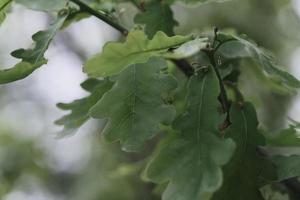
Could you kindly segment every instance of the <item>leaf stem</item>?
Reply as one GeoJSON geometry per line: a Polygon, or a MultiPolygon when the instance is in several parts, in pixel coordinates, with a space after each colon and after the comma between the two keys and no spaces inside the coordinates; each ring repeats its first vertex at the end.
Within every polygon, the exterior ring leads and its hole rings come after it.
{"type": "Polygon", "coordinates": [[[205,51],[207,54],[209,58],[211,65],[212,65],[215,72],[219,81],[220,89],[220,101],[221,101],[224,112],[229,112],[229,107],[230,105],[225,88],[223,81],[223,80],[217,67],[217,65],[214,58],[214,49],[205,51]]]}
{"type": "Polygon", "coordinates": [[[226,119],[220,128],[222,130],[226,129],[231,123],[230,120],[230,112],[229,114],[230,108],[230,103],[228,99],[224,84],[223,80],[219,71],[217,64],[215,60],[215,55],[216,49],[214,49],[214,45],[216,40],[217,40],[217,35],[218,29],[216,28],[214,28],[214,34],[213,45],[212,47],[208,46],[207,48],[202,50],[202,51],[206,53],[215,72],[219,81],[220,91],[219,101],[221,102],[224,114],[225,113],[227,113],[226,119]]]}
{"type": "Polygon", "coordinates": [[[92,8],[88,5],[80,0],[69,0],[72,2],[78,5],[82,11],[86,12],[100,19],[116,29],[117,30],[121,32],[124,36],[127,36],[128,32],[128,30],[126,28],[115,22],[110,18],[103,12],[100,12],[92,8]]]}

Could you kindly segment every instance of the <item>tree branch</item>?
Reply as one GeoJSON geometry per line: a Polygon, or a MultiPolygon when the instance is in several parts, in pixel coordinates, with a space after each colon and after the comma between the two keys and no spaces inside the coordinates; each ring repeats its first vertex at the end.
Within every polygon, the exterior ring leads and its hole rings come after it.
{"type": "Polygon", "coordinates": [[[88,5],[80,0],[69,0],[72,2],[78,5],[82,11],[86,12],[100,19],[105,22],[119,31],[125,36],[127,36],[128,32],[128,30],[126,28],[115,22],[109,17],[108,17],[106,13],[98,11],[92,8],[88,5]]]}

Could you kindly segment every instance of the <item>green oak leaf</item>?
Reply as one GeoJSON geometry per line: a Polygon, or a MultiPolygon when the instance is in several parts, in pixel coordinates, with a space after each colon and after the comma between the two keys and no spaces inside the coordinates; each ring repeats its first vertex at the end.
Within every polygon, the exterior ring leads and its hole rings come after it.
{"type": "Polygon", "coordinates": [[[282,130],[277,134],[274,136],[269,134],[267,135],[266,136],[267,145],[273,147],[300,147],[300,140],[299,133],[296,128],[292,125],[290,125],[290,127],[286,129],[282,130]]]}
{"type": "Polygon", "coordinates": [[[62,26],[68,14],[69,11],[59,12],[57,20],[45,31],[40,31],[33,35],[32,39],[36,43],[32,49],[20,49],[12,52],[12,56],[23,60],[18,63],[13,67],[8,69],[0,70],[0,84],[3,84],[19,80],[24,78],[31,74],[34,71],[43,65],[47,63],[47,60],[43,57],[49,45],[53,39],[57,32],[62,26]]]}
{"type": "Polygon", "coordinates": [[[174,33],[173,28],[178,25],[178,22],[174,20],[173,15],[173,13],[169,5],[164,2],[165,1],[159,1],[158,0],[151,2],[147,3],[144,7],[145,11],[137,14],[134,19],[135,23],[140,24],[144,24],[145,26],[145,32],[151,39],[158,31],[162,31],[165,33],[170,36],[174,35],[174,33]]]}
{"type": "Polygon", "coordinates": [[[275,164],[277,172],[278,177],[278,181],[286,180],[287,179],[300,176],[300,156],[298,155],[284,156],[278,155],[272,157],[272,160],[275,164]]]}
{"type": "Polygon", "coordinates": [[[66,6],[66,0],[13,0],[17,3],[27,7],[27,8],[40,11],[46,11],[50,12],[54,11],[58,11],[62,9],[66,6]]]}
{"type": "Polygon", "coordinates": [[[12,1],[13,0],[0,0],[0,24],[3,22],[6,16],[6,12],[10,5],[12,1]]]}
{"type": "Polygon", "coordinates": [[[273,57],[267,52],[263,49],[258,47],[256,44],[249,40],[241,37],[232,35],[227,35],[223,33],[219,34],[220,38],[226,38],[219,47],[217,51],[218,56],[222,58],[229,59],[237,59],[246,58],[255,60],[261,66],[260,70],[264,73],[259,72],[259,76],[268,76],[268,80],[273,80],[271,81],[289,90],[296,88],[300,88],[300,81],[287,72],[279,68],[275,63],[273,57]]]}
{"type": "Polygon", "coordinates": [[[162,196],[162,200],[194,200],[198,199],[205,200],[209,199],[216,190],[222,185],[223,177],[221,167],[228,162],[234,150],[235,146],[234,142],[230,139],[225,139],[221,138],[217,127],[224,120],[218,111],[220,105],[217,99],[220,92],[219,83],[216,75],[211,68],[208,72],[202,73],[192,76],[188,85],[188,93],[187,97],[188,107],[186,113],[178,117],[173,124],[175,129],[180,131],[165,142],[149,164],[145,172],[146,178],[157,183],[162,183],[169,182],[162,196]]]}
{"type": "Polygon", "coordinates": [[[89,80],[87,80],[81,84],[81,87],[91,93],[90,95],[81,99],[76,100],[70,103],[61,103],[57,104],[57,107],[63,110],[69,110],[72,112],[55,121],[55,124],[64,126],[64,130],[62,132],[63,136],[73,132],[79,128],[81,126],[90,118],[89,113],[90,108],[92,108],[108,90],[112,87],[113,83],[111,81],[107,80],[87,79],[89,80]]]}
{"type": "Polygon", "coordinates": [[[287,192],[284,192],[280,191],[280,189],[270,186],[272,185],[267,185],[263,187],[262,186],[261,190],[260,190],[265,200],[290,200],[289,196],[287,192]]]}
{"type": "Polygon", "coordinates": [[[175,116],[175,110],[173,106],[165,105],[161,97],[163,93],[176,88],[176,81],[170,76],[160,73],[161,69],[167,65],[162,59],[153,58],[144,64],[134,64],[123,71],[116,78],[116,82],[112,89],[106,93],[103,97],[90,111],[90,115],[95,118],[109,118],[108,122],[103,132],[105,138],[109,141],[114,141],[118,140],[121,142],[123,150],[128,151],[139,151],[146,139],[149,139],[159,132],[159,124],[170,124],[175,116]]]}
{"type": "Polygon", "coordinates": [[[245,103],[244,105],[232,104],[230,112],[230,119],[232,123],[225,133],[225,136],[234,140],[237,145],[236,151],[231,160],[223,169],[224,175],[224,181],[222,187],[214,195],[212,199],[215,200],[239,200],[243,199],[248,200],[264,200],[259,190],[259,180],[274,179],[275,172],[270,161],[264,159],[262,156],[258,155],[257,147],[265,144],[264,138],[257,130],[258,123],[254,107],[249,103],[245,103]]]}
{"type": "Polygon", "coordinates": [[[105,45],[102,53],[98,54],[86,62],[84,70],[89,76],[96,77],[102,77],[114,75],[119,73],[125,69],[129,66],[133,64],[144,63],[148,61],[152,57],[160,57],[170,49],[178,46],[192,39],[192,37],[188,36],[178,36],[168,37],[165,33],[161,32],[157,32],[153,39],[149,40],[146,35],[142,31],[138,30],[134,30],[129,33],[127,39],[124,43],[116,42],[110,42],[105,45]]]}

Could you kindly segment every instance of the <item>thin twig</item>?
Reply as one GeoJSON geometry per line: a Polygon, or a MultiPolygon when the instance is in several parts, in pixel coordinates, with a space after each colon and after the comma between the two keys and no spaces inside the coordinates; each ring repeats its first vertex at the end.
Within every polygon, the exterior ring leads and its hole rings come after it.
{"type": "Polygon", "coordinates": [[[219,81],[220,90],[220,94],[219,99],[222,105],[223,111],[224,113],[228,113],[227,114],[226,118],[221,128],[221,130],[223,130],[225,129],[231,124],[230,119],[230,112],[229,114],[230,108],[230,103],[228,99],[223,80],[220,73],[216,63],[215,61],[214,54],[215,53],[214,49],[210,49],[208,50],[204,50],[204,52],[206,52],[210,60],[210,62],[216,74],[219,81]]]}
{"type": "Polygon", "coordinates": [[[219,101],[221,102],[224,114],[225,113],[227,113],[226,119],[220,128],[222,132],[225,129],[231,124],[230,119],[230,115],[229,110],[230,112],[230,103],[228,99],[224,84],[216,62],[215,59],[215,54],[216,50],[214,48],[215,41],[217,40],[218,28],[215,27],[214,30],[214,35],[213,44],[212,46],[208,45],[207,48],[202,50],[205,54],[206,53],[215,72],[219,81],[220,91],[219,101]]]}
{"type": "Polygon", "coordinates": [[[119,31],[125,36],[127,36],[128,32],[128,30],[126,28],[115,22],[104,13],[98,11],[92,8],[88,5],[80,0],[69,0],[72,2],[78,5],[82,11],[86,12],[100,19],[113,27],[119,31]]]}

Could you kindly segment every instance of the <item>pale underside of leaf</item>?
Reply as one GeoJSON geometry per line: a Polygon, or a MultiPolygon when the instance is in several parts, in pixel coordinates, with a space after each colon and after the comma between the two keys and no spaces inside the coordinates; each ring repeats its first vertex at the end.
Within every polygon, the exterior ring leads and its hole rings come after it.
{"type": "Polygon", "coordinates": [[[300,81],[287,72],[279,68],[275,63],[272,57],[263,49],[259,48],[256,44],[241,37],[231,35],[227,36],[221,35],[223,37],[227,37],[227,41],[224,42],[218,49],[217,53],[222,57],[228,59],[235,59],[246,58],[254,60],[262,67],[259,68],[260,76],[266,76],[265,80],[271,81],[279,87],[279,86],[283,89],[290,91],[295,88],[300,88],[300,81]]]}

